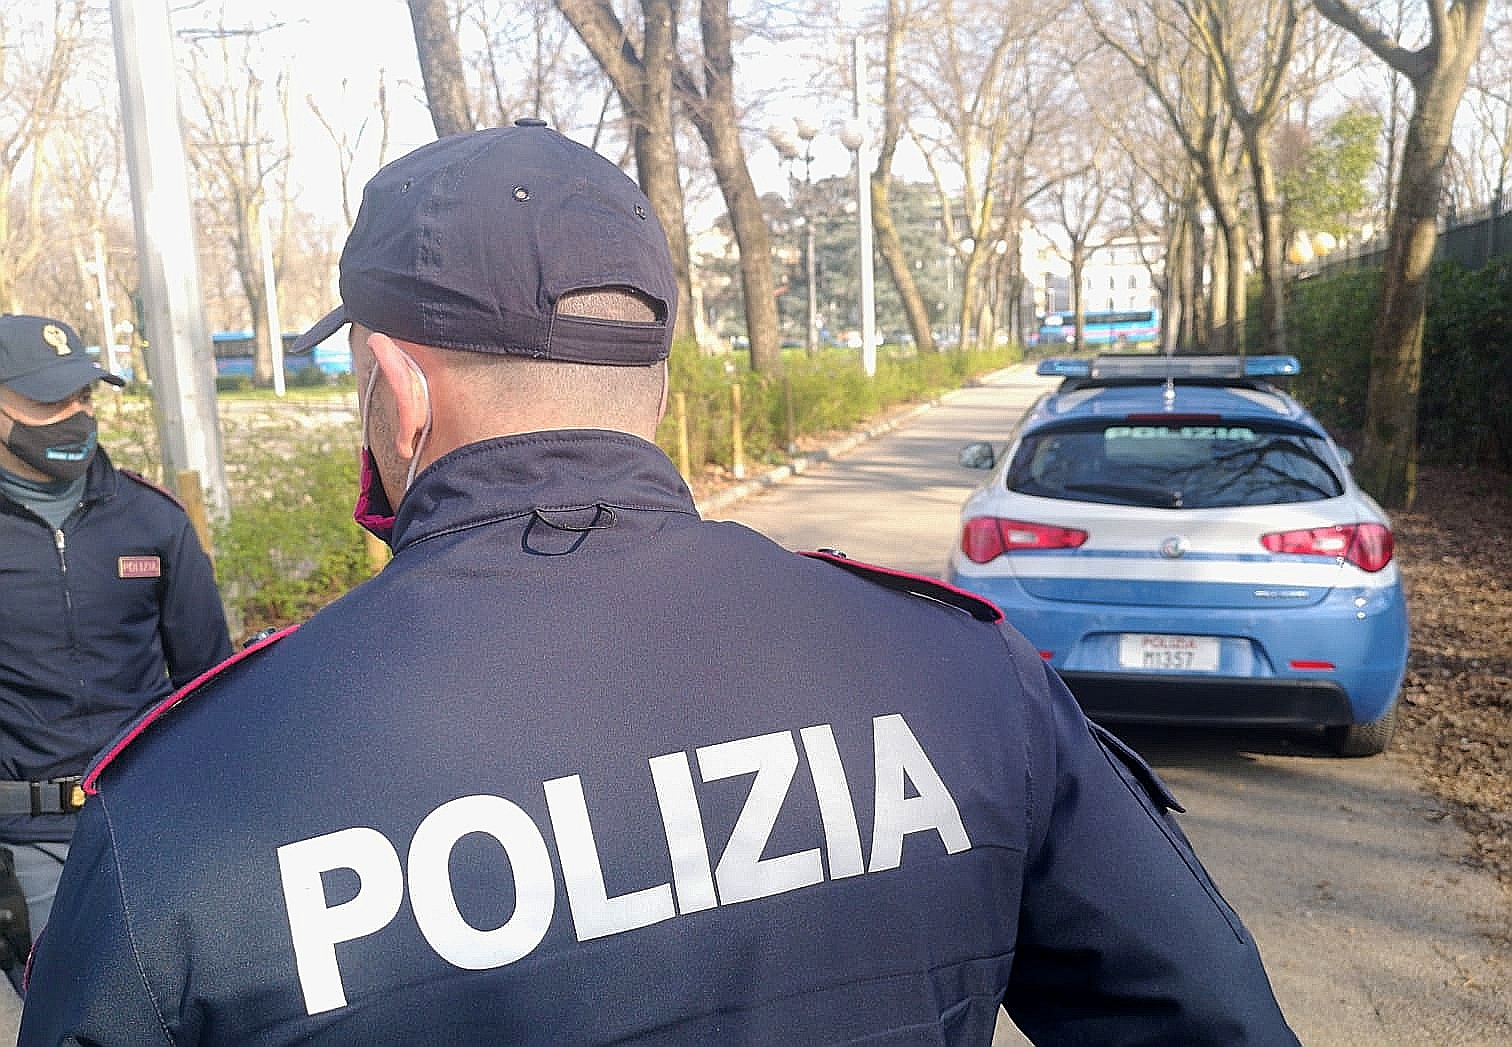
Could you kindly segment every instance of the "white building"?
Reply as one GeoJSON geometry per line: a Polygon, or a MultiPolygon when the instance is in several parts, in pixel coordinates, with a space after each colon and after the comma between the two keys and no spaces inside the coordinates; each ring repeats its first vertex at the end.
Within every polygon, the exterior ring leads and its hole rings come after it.
{"type": "MultiPolygon", "coordinates": [[[[1089,311],[1146,309],[1160,307],[1160,295],[1155,282],[1163,272],[1163,243],[1156,233],[1146,233],[1143,238],[1132,236],[1116,237],[1090,248],[1083,270],[1083,307],[1089,311]]],[[[1050,313],[1071,311],[1073,304],[1070,293],[1071,249],[1063,231],[1051,230],[1048,236],[1033,226],[1026,226],[1023,235],[1022,271],[1033,288],[1035,313],[1040,316],[1050,313]]]]}

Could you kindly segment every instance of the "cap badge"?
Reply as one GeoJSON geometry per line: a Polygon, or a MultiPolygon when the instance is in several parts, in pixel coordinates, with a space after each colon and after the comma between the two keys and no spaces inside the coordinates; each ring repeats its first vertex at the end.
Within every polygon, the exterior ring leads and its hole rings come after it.
{"type": "Polygon", "coordinates": [[[61,328],[53,324],[45,324],[41,330],[41,338],[49,345],[53,347],[59,356],[65,356],[70,354],[71,350],[68,344],[67,336],[61,328]]]}

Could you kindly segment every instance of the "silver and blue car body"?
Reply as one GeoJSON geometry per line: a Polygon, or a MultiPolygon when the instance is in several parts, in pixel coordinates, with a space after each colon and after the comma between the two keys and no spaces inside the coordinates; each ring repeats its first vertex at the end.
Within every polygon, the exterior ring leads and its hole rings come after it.
{"type": "Polygon", "coordinates": [[[1388,517],[1351,477],[1347,457],[1313,416],[1268,380],[1298,370],[1295,357],[1118,357],[1042,360],[1040,374],[1061,374],[1063,382],[1026,411],[1002,456],[980,443],[963,454],[962,463],[992,466],[992,477],[967,499],[946,580],[993,601],[1064,678],[1091,718],[1111,721],[1323,727],[1336,750],[1349,756],[1377,753],[1389,742],[1408,653],[1407,610],[1388,517]]]}

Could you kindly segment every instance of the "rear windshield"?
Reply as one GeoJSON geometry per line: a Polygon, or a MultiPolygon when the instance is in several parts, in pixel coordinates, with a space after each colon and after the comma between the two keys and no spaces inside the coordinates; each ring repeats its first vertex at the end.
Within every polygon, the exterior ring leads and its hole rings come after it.
{"type": "Polygon", "coordinates": [[[1176,508],[1209,508],[1317,501],[1340,496],[1345,488],[1334,457],[1323,438],[1241,425],[1143,425],[1096,423],[1083,428],[1040,433],[1025,437],[1006,475],[1009,490],[1036,496],[1113,504],[1176,508]]]}

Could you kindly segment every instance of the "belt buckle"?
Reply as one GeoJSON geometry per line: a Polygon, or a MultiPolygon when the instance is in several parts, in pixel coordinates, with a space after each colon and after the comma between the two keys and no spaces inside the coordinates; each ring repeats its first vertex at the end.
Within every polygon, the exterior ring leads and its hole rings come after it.
{"type": "Polygon", "coordinates": [[[61,778],[51,779],[45,783],[31,782],[31,807],[33,816],[48,813],[72,814],[82,809],[87,798],[82,786],[82,776],[72,776],[61,778]],[[43,785],[56,787],[56,812],[43,809],[43,785]]]}

